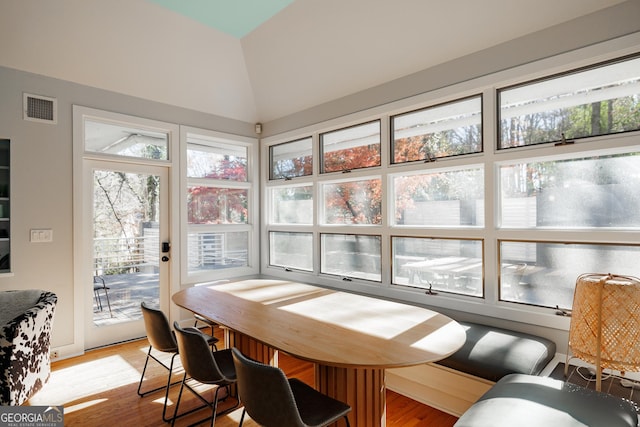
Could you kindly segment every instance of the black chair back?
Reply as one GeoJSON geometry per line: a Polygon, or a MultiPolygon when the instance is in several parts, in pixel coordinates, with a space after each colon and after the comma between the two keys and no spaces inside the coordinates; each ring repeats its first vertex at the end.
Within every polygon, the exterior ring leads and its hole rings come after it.
{"type": "Polygon", "coordinates": [[[141,302],[141,308],[148,340],[152,347],[159,351],[166,352],[178,352],[178,346],[174,335],[170,327],[168,320],[163,312],[160,310],[147,306],[145,302],[141,302]]]}
{"type": "MultiPolygon", "coordinates": [[[[181,361],[186,374],[192,378],[204,384],[210,384],[231,383],[235,381],[235,371],[231,362],[230,366],[221,367],[217,362],[206,339],[201,332],[194,328],[181,328],[177,322],[174,322],[174,328],[178,345],[181,361]]],[[[220,355],[224,354],[224,350],[219,352],[220,355]]]]}
{"type": "Polygon", "coordinates": [[[294,396],[288,381],[284,373],[281,369],[252,360],[243,355],[237,348],[232,349],[237,378],[238,393],[245,410],[254,421],[265,427],[279,427],[286,426],[290,427],[305,426],[297,410],[294,396]]]}

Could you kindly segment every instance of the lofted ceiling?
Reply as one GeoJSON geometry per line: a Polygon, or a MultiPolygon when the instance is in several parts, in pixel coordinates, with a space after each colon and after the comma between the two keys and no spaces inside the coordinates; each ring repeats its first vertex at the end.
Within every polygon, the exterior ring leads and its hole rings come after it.
{"type": "Polygon", "coordinates": [[[384,83],[623,2],[619,0],[235,0],[24,0],[17,1],[0,0],[0,65],[247,122],[268,122],[384,83]]]}

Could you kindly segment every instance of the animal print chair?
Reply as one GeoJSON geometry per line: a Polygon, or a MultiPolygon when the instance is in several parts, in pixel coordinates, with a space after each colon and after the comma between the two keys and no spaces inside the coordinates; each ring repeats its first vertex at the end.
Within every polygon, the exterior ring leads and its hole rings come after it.
{"type": "Polygon", "coordinates": [[[51,292],[40,290],[12,290],[0,292],[0,405],[7,406],[21,405],[44,386],[50,375],[50,339],[55,308],[57,303],[57,296],[51,292]]]}

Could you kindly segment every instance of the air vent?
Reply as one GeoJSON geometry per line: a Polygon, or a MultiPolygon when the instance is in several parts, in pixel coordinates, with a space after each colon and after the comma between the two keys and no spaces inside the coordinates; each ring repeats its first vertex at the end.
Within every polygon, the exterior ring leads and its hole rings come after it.
{"type": "Polygon", "coordinates": [[[58,99],[24,93],[23,101],[24,115],[24,120],[34,121],[52,124],[57,124],[57,100],[58,99]]]}

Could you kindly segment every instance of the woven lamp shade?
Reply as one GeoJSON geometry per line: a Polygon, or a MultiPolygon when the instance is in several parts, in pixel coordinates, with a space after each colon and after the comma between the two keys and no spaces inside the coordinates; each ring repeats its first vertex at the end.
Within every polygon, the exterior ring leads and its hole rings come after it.
{"type": "Polygon", "coordinates": [[[596,388],[600,390],[602,369],[606,368],[621,371],[640,371],[640,279],[633,277],[604,274],[582,274],[576,281],[569,335],[569,350],[576,357],[596,366],[597,381],[596,388]]]}

